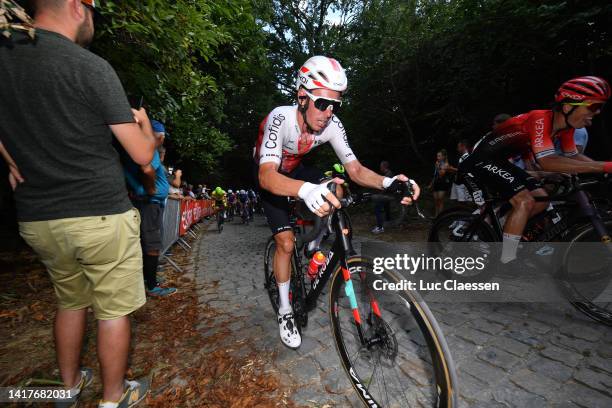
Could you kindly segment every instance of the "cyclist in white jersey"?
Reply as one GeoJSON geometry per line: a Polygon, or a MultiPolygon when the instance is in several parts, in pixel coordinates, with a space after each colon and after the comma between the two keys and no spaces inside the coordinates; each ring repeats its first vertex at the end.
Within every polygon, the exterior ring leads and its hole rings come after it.
{"type": "MultiPolygon", "coordinates": [[[[324,174],[316,169],[305,166],[301,163],[303,156],[316,147],[329,141],[352,181],[362,186],[381,190],[388,188],[395,182],[410,181],[406,176],[384,177],[364,167],[357,159],[348,142],[346,132],[339,118],[335,115],[342,104],[342,96],[347,88],[347,78],[344,70],[335,59],[321,56],[315,56],[307,60],[298,72],[296,85],[298,105],[274,108],[261,124],[254,155],[255,177],[261,192],[261,202],[276,242],[276,250],[273,261],[275,276],[279,289],[279,309],[278,318],[280,337],[285,346],[295,349],[301,345],[301,337],[295,326],[289,298],[290,263],[294,245],[294,234],[289,221],[289,208],[287,197],[301,197],[312,212],[321,217],[330,213],[330,204],[339,209],[339,201],[324,184],[320,184],[324,174]]],[[[411,180],[415,192],[414,199],[418,198],[420,188],[411,180]]],[[[412,200],[404,196],[401,204],[410,204],[412,200]]],[[[343,179],[334,179],[335,184],[345,183],[343,179]]]]}

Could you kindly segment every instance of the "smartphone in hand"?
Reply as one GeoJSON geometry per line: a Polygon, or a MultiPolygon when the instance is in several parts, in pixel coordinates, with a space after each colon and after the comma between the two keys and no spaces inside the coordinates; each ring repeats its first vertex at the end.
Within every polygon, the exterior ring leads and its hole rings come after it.
{"type": "Polygon", "coordinates": [[[130,104],[132,108],[138,110],[142,108],[143,107],[144,97],[142,94],[141,96],[137,97],[130,97],[129,100],[130,104]]]}

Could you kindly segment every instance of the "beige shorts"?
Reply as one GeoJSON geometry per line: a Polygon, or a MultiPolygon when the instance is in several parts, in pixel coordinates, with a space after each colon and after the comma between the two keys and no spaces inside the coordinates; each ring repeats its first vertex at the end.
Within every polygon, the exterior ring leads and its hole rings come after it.
{"type": "Polygon", "coordinates": [[[46,221],[24,222],[19,223],[20,234],[35,251],[45,265],[52,280],[60,309],[77,310],[91,306],[97,319],[107,320],[125,316],[141,307],[146,301],[142,268],[142,256],[139,233],[140,229],[140,216],[135,208],[124,213],[102,216],[70,218],[46,221]]]}

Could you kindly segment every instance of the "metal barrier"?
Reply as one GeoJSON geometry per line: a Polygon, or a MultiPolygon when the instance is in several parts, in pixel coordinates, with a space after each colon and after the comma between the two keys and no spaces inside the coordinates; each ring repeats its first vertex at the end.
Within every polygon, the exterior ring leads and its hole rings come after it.
{"type": "Polygon", "coordinates": [[[175,199],[169,198],[166,204],[163,215],[162,240],[162,253],[164,253],[175,243],[179,236],[180,210],[180,201],[175,199]]]}
{"type": "Polygon", "coordinates": [[[176,243],[186,251],[192,248],[182,237],[186,234],[189,234],[196,239],[197,235],[191,229],[199,230],[196,224],[204,217],[214,214],[213,200],[189,200],[185,201],[168,198],[163,214],[162,235],[162,251],[161,256],[169,262],[177,271],[182,272],[181,268],[167,255],[168,250],[176,243]]]}

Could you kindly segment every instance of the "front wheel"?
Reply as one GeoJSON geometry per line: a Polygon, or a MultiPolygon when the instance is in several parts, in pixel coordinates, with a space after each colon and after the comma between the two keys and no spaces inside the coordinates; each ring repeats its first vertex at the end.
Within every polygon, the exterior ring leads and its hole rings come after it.
{"type": "Polygon", "coordinates": [[[398,283],[403,279],[393,271],[386,271],[379,275],[372,274],[373,266],[371,260],[360,257],[353,257],[348,260],[348,272],[339,266],[334,272],[330,289],[329,310],[333,338],[344,369],[357,394],[367,407],[405,407],[420,406],[452,408],[457,407],[457,380],[453,360],[441,330],[428,307],[416,292],[378,290],[383,283],[398,283]]]}
{"type": "MultiPolygon", "coordinates": [[[[431,226],[428,237],[428,249],[431,254],[439,257],[459,255],[477,257],[484,256],[490,259],[499,259],[499,246],[497,242],[502,240],[494,231],[490,224],[472,211],[462,208],[440,214],[431,226]]],[[[491,279],[494,268],[476,269],[472,272],[457,273],[455,270],[442,268],[438,270],[446,279],[456,279],[466,282],[481,282],[491,279]]]]}
{"type": "MultiPolygon", "coordinates": [[[[577,228],[575,234],[570,238],[568,246],[563,256],[561,271],[559,276],[562,289],[572,305],[578,310],[590,318],[606,325],[612,326],[612,242],[602,243],[599,236],[591,224],[586,224],[577,228]]],[[[605,225],[607,231],[612,231],[612,221],[607,221],[605,225]]]]}

